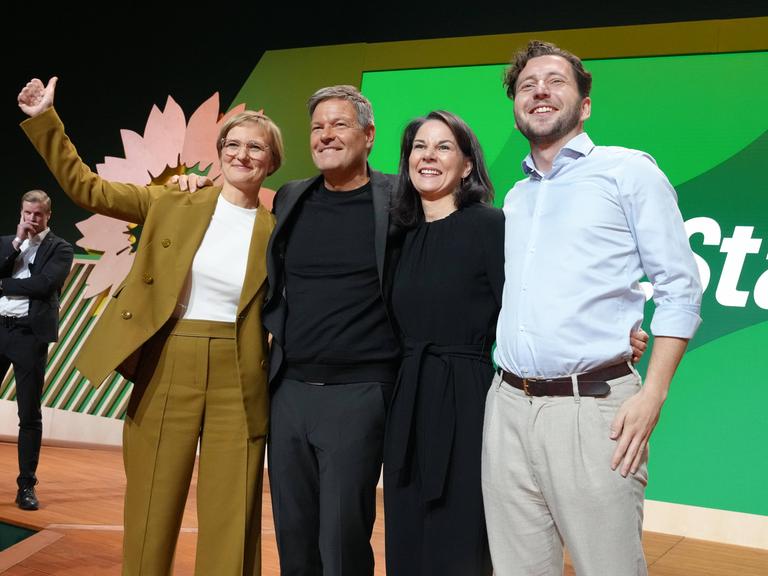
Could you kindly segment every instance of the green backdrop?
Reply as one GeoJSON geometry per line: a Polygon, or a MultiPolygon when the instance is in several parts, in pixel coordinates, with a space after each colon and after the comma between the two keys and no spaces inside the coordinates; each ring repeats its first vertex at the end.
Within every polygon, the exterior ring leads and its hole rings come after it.
{"type": "MultiPolygon", "coordinates": [[[[676,503],[768,515],[768,449],[768,388],[765,381],[765,348],[768,343],[768,243],[760,240],[768,236],[768,186],[762,169],[768,159],[768,52],[590,60],[585,63],[594,76],[592,116],[586,127],[595,143],[635,148],[650,152],[678,190],[680,207],[686,221],[697,217],[708,235],[692,234],[691,245],[710,273],[702,308],[704,322],[679,370],[651,446],[649,498],[676,503]],[[739,226],[741,241],[730,240],[739,226]],[[729,268],[720,290],[722,271],[729,268]]],[[[377,137],[370,163],[381,171],[396,172],[402,127],[412,118],[440,108],[458,113],[474,128],[482,144],[496,191],[496,204],[501,205],[507,191],[522,175],[520,164],[528,149],[526,141],[513,128],[512,106],[502,86],[503,64],[370,72],[363,73],[362,90],[372,101],[376,115],[377,137]]],[[[653,308],[649,303],[646,316],[646,331],[653,308]]]]}

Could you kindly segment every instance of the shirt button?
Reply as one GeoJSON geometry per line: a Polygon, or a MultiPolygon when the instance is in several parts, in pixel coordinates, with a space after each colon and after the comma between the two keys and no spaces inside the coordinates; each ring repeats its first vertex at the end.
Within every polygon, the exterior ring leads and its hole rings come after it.
{"type": "Polygon", "coordinates": [[[123,310],[121,313],[121,317],[126,320],[128,320],[132,318],[132,314],[131,312],[127,310],[123,310]]]}
{"type": "Polygon", "coordinates": [[[163,247],[167,248],[168,247],[171,245],[171,240],[167,238],[164,238],[161,243],[163,247]]]}
{"type": "Polygon", "coordinates": [[[263,359],[260,362],[260,366],[262,369],[266,369],[267,365],[267,360],[263,359]]]}
{"type": "Polygon", "coordinates": [[[150,275],[145,273],[142,277],[143,282],[147,284],[153,284],[154,280],[154,278],[150,275]]]}
{"type": "Polygon", "coordinates": [[[524,326],[520,326],[519,331],[521,332],[525,332],[525,328],[524,326]]]}

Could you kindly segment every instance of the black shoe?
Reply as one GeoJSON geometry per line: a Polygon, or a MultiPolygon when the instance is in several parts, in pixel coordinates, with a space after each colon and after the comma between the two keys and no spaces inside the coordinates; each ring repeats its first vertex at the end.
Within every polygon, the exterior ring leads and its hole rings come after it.
{"type": "Polygon", "coordinates": [[[35,492],[34,486],[30,486],[23,488],[19,488],[15,502],[21,510],[38,510],[39,506],[39,502],[35,492]]]}

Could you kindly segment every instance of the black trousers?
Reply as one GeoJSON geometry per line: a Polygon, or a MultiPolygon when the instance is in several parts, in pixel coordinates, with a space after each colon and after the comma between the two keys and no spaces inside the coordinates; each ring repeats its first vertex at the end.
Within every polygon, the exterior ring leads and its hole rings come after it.
{"type": "Polygon", "coordinates": [[[376,511],[376,487],[380,476],[386,412],[393,384],[372,382],[331,385],[319,385],[283,378],[272,397],[268,457],[268,468],[276,533],[282,576],[372,576],[374,569],[373,553],[370,542],[376,511]]]}
{"type": "Polygon", "coordinates": [[[36,474],[39,458],[42,434],[42,424],[41,401],[47,357],[48,344],[39,341],[30,328],[28,318],[24,317],[16,320],[3,319],[0,323],[0,379],[4,376],[11,364],[13,366],[16,383],[16,394],[19,422],[18,452],[19,472],[17,483],[20,488],[34,485],[37,481],[36,474]]]}

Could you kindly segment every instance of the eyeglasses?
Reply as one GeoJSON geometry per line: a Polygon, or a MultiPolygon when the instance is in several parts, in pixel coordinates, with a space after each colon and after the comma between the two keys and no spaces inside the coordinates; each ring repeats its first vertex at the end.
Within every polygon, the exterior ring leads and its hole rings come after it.
{"type": "Polygon", "coordinates": [[[248,158],[255,159],[266,153],[269,148],[268,145],[254,141],[245,142],[245,143],[235,140],[222,139],[222,152],[231,158],[238,156],[242,147],[245,147],[248,158]]]}

